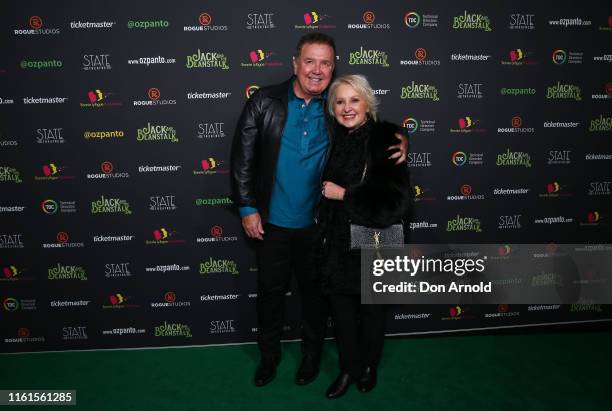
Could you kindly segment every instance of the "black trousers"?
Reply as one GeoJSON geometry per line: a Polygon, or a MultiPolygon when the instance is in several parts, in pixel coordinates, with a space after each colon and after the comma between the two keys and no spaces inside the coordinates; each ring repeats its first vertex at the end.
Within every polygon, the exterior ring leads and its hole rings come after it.
{"type": "Polygon", "coordinates": [[[341,371],[349,374],[354,378],[359,378],[364,367],[370,367],[377,368],[381,357],[384,342],[385,320],[385,305],[360,304],[360,295],[331,295],[330,300],[338,350],[340,367],[341,371]]]}
{"type": "Polygon", "coordinates": [[[292,273],[296,276],[301,300],[302,334],[302,353],[320,356],[328,313],[328,303],[321,293],[321,287],[318,273],[314,266],[314,252],[317,231],[315,225],[301,229],[291,229],[279,227],[271,224],[265,224],[263,240],[257,242],[256,254],[258,266],[258,277],[257,284],[258,344],[262,357],[280,357],[281,351],[280,343],[285,309],[285,295],[290,286],[292,273]]]}

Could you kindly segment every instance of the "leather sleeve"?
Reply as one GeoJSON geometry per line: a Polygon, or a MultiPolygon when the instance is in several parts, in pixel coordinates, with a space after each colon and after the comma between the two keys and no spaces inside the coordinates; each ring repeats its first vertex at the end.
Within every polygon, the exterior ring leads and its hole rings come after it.
{"type": "Polygon", "coordinates": [[[231,155],[231,181],[233,200],[238,207],[257,207],[255,193],[256,176],[255,173],[256,152],[257,142],[260,137],[259,132],[258,125],[261,113],[258,95],[256,91],[245,104],[237,124],[232,144],[231,155]]]}

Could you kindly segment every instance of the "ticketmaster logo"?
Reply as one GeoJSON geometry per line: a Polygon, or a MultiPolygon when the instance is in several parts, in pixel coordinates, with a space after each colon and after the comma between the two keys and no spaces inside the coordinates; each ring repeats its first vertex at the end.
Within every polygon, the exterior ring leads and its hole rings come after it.
{"type": "Polygon", "coordinates": [[[231,301],[236,300],[238,299],[240,295],[238,294],[227,294],[225,295],[203,295],[200,297],[200,301],[231,301]]]}
{"type": "Polygon", "coordinates": [[[182,166],[174,165],[154,166],[150,166],[147,165],[143,166],[139,166],[137,170],[141,173],[156,172],[176,172],[182,168],[182,166]]]}
{"type": "Polygon", "coordinates": [[[403,320],[422,319],[426,319],[430,318],[432,314],[430,313],[422,313],[418,314],[396,314],[394,318],[396,320],[403,320]]]}
{"type": "Polygon", "coordinates": [[[187,95],[187,99],[191,100],[192,99],[225,99],[229,98],[232,93],[230,92],[224,92],[218,91],[220,92],[188,92],[187,95]]]}

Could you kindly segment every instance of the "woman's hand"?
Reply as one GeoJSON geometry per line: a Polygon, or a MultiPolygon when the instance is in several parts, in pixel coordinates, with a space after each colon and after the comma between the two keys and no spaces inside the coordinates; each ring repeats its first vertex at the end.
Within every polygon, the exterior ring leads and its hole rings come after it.
{"type": "Polygon", "coordinates": [[[400,133],[395,133],[395,137],[401,142],[399,144],[388,147],[387,150],[398,150],[392,154],[387,158],[391,159],[396,159],[395,165],[400,164],[405,162],[407,158],[408,148],[408,138],[400,133]]]}
{"type": "Polygon", "coordinates": [[[329,199],[336,200],[343,200],[346,190],[342,187],[330,181],[324,181],[322,184],[322,190],[321,192],[323,196],[329,199]]]}

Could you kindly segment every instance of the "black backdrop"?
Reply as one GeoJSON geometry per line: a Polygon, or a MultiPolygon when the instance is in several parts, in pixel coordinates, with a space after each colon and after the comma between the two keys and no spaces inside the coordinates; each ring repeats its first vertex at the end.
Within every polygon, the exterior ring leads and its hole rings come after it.
{"type": "MultiPolygon", "coordinates": [[[[2,351],[28,351],[253,342],[256,323],[254,304],[256,265],[229,196],[229,155],[234,125],[250,90],[286,79],[291,73],[291,56],[298,38],[309,30],[322,30],[336,37],[338,49],[338,73],[364,73],[379,94],[383,118],[408,126],[411,133],[410,165],[416,192],[413,243],[449,242],[486,243],[610,242],[612,47],[612,8],[600,1],[554,2],[554,6],[525,1],[386,1],[286,2],[263,0],[257,3],[199,2],[3,2],[0,18],[3,57],[0,61],[0,238],[2,351]]],[[[390,308],[387,325],[391,334],[611,319],[608,305],[399,306],[390,308]]],[[[286,338],[299,336],[296,297],[288,297],[286,338]]],[[[533,285],[555,280],[534,273],[533,285]]]]}

